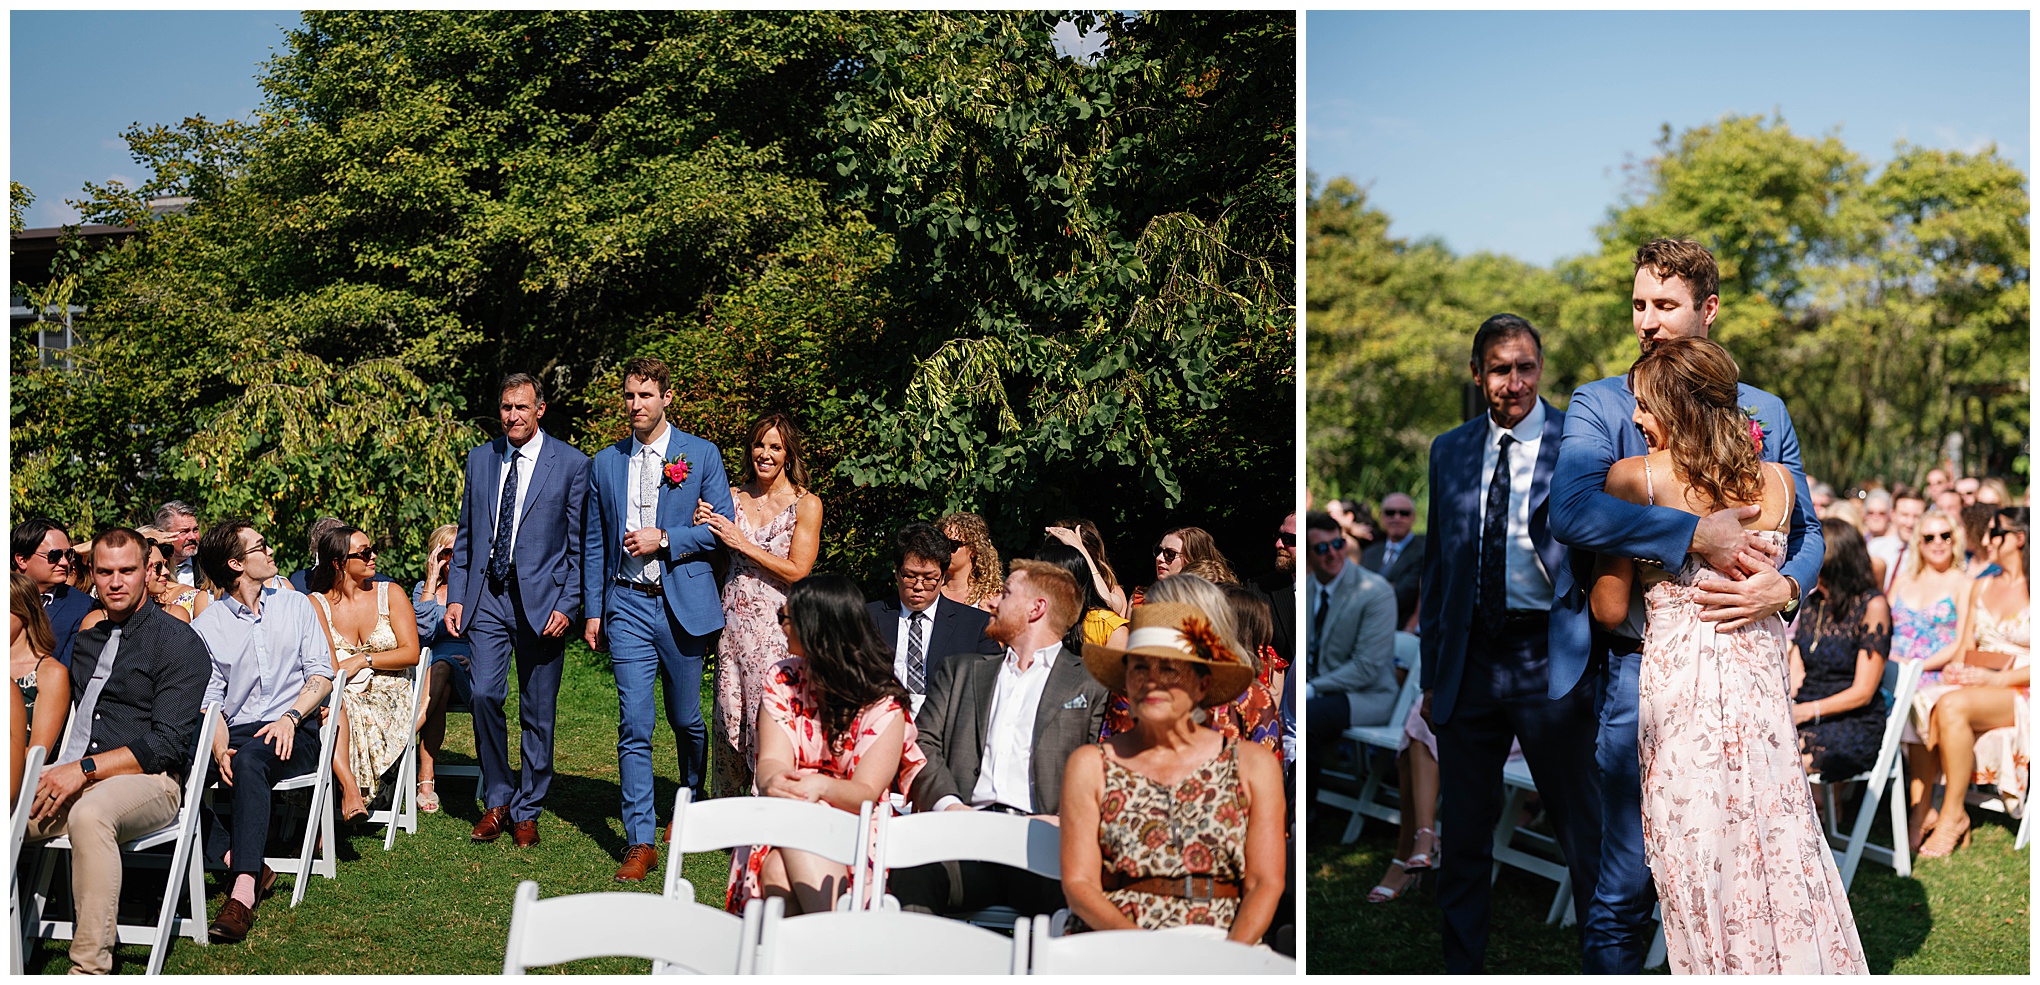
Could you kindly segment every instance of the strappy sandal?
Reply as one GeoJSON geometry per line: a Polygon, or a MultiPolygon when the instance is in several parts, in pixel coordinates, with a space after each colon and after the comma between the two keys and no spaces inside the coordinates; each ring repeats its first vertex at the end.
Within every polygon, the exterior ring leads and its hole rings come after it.
{"type": "Polygon", "coordinates": [[[1391,889],[1385,881],[1372,888],[1366,898],[1366,902],[1373,904],[1390,902],[1414,890],[1420,885],[1422,878],[1421,870],[1412,873],[1404,859],[1390,859],[1391,872],[1400,868],[1408,877],[1408,881],[1399,889],[1391,889]]]}
{"type": "Polygon", "coordinates": [[[1954,821],[1949,821],[1935,827],[1932,834],[1923,842],[1918,853],[1920,857],[1939,858],[1950,856],[1955,850],[1969,846],[1973,832],[1973,825],[1969,823],[1965,812],[1960,818],[1964,826],[1960,835],[1943,835],[1944,830],[1950,830],[1954,821]]]}
{"type": "Polygon", "coordinates": [[[436,793],[436,781],[422,781],[418,783],[416,801],[419,810],[425,813],[437,813],[441,807],[440,799],[436,793]]]}
{"type": "Polygon", "coordinates": [[[1419,828],[1416,833],[1419,838],[1428,835],[1431,841],[1430,850],[1422,852],[1415,852],[1406,860],[1405,869],[1412,871],[1430,869],[1435,867],[1435,861],[1434,856],[1440,851],[1440,840],[1433,828],[1419,828]]]}

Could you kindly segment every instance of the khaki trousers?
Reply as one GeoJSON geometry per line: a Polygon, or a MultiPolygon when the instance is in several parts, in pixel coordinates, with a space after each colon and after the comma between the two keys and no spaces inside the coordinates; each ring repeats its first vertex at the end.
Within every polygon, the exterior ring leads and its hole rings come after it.
{"type": "MultiPolygon", "coordinates": [[[[162,774],[126,774],[88,783],[67,810],[52,817],[30,820],[26,836],[29,842],[68,834],[72,845],[72,889],[75,902],[75,928],[70,950],[73,974],[109,974],[113,968],[113,947],[118,943],[117,912],[122,879],[121,844],[164,827],[176,820],[182,791],[176,778],[162,774]]],[[[172,873],[172,878],[184,878],[184,873],[172,873]]]]}

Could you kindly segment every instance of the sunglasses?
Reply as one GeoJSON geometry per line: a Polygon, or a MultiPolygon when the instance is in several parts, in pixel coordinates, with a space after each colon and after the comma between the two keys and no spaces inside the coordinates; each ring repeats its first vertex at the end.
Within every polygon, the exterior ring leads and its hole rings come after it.
{"type": "Polygon", "coordinates": [[[1922,533],[1920,536],[1922,543],[1932,543],[1938,541],[1952,541],[1953,537],[1952,531],[1943,531],[1938,533],[1922,533]]]}
{"type": "Polygon", "coordinates": [[[152,541],[152,549],[156,552],[160,554],[166,559],[173,557],[175,552],[175,548],[173,544],[165,541],[152,541]]]}
{"type": "Polygon", "coordinates": [[[360,551],[342,556],[346,559],[354,559],[366,561],[373,561],[378,555],[376,549],[372,546],[364,548],[360,551]]]}
{"type": "Polygon", "coordinates": [[[1292,532],[1278,532],[1276,536],[1279,543],[1292,548],[1296,545],[1297,541],[1296,534],[1292,532]]]}
{"type": "Polygon", "coordinates": [[[68,564],[76,565],[79,556],[73,549],[52,549],[45,552],[39,552],[28,556],[41,556],[49,565],[68,564]]]}
{"type": "Polygon", "coordinates": [[[1343,551],[1346,545],[1346,540],[1342,537],[1338,537],[1311,546],[1312,553],[1323,556],[1335,551],[1343,551]]]}
{"type": "Polygon", "coordinates": [[[1381,512],[1382,516],[1386,517],[1407,516],[1413,516],[1413,510],[1407,509],[1394,509],[1384,508],[1381,512]]]}
{"type": "Polygon", "coordinates": [[[258,539],[257,543],[248,548],[240,553],[239,557],[244,558],[250,554],[258,552],[269,553],[271,549],[266,540],[258,539]]]}
{"type": "Polygon", "coordinates": [[[1155,552],[1155,556],[1165,563],[1172,563],[1184,555],[1182,552],[1177,550],[1164,547],[1158,547],[1155,552]]]}

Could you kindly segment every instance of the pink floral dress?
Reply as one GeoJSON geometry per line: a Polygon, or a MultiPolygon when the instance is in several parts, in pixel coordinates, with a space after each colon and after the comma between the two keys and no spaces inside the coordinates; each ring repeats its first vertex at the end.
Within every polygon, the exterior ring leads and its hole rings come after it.
{"type": "Polygon", "coordinates": [[[1693,584],[1717,575],[1691,556],[1676,577],[1645,575],[1647,616],[1639,685],[1639,735],[1646,856],[1661,899],[1670,969],[1683,974],[1773,973],[1794,974],[1868,973],[1844,886],[1817,820],[1791,711],[1786,636],[1777,616],[1726,634],[1700,619],[1693,584]]]}
{"type": "MultiPolygon", "coordinates": [[[[836,779],[850,779],[863,757],[896,716],[906,721],[899,768],[889,788],[905,795],[927,760],[917,744],[917,730],[898,699],[889,697],[861,710],[846,741],[831,745],[826,739],[806,673],[804,658],[792,657],[774,664],[764,676],[761,717],[783,731],[793,747],[796,768],[815,771],[836,779]]],[[[760,872],[769,846],[747,846],[733,850],[731,876],[726,904],[732,912],[741,913],[747,900],[761,896],[760,872]]]]}
{"type": "MultiPolygon", "coordinates": [[[[747,557],[734,554],[722,598],[726,622],[716,660],[714,703],[714,749],[715,793],[719,796],[744,796],[753,792],[759,705],[767,670],[789,656],[787,642],[776,617],[789,587],[747,557]]],[[[748,525],[745,510],[737,509],[738,529],[757,546],[780,558],[789,558],[799,498],[756,530],[748,525]]]]}

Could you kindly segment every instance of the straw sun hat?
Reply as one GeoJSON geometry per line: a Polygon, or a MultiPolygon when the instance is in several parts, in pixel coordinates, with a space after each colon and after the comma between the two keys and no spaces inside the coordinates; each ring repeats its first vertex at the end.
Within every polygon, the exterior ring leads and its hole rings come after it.
{"type": "Polygon", "coordinates": [[[1084,662],[1094,678],[1114,692],[1125,694],[1125,657],[1132,653],[1206,665],[1210,672],[1202,705],[1210,707],[1228,703],[1248,688],[1256,672],[1229,648],[1200,609],[1186,604],[1157,602],[1134,607],[1126,650],[1088,643],[1083,648],[1084,662]]]}

